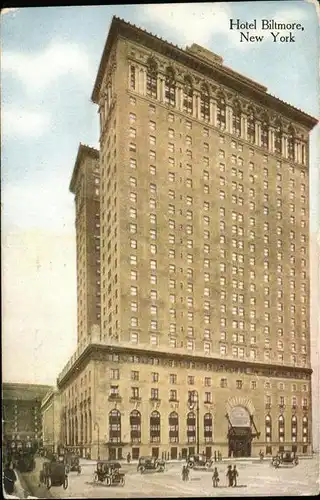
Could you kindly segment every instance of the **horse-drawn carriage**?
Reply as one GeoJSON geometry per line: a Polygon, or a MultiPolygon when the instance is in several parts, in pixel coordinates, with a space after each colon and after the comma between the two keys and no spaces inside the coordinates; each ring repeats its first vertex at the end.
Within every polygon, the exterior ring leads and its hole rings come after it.
{"type": "Polygon", "coordinates": [[[139,458],[139,461],[137,467],[137,471],[143,474],[145,471],[162,472],[165,470],[165,461],[154,457],[149,457],[151,456],[145,457],[144,456],[139,458]]]}
{"type": "Polygon", "coordinates": [[[49,490],[53,486],[63,486],[64,489],[67,489],[68,485],[68,476],[65,464],[61,461],[52,461],[50,462],[44,462],[42,470],[40,472],[40,483],[44,484],[49,490]]]}
{"type": "Polygon", "coordinates": [[[276,468],[279,468],[281,464],[282,465],[290,465],[297,466],[299,462],[299,460],[295,452],[291,451],[279,451],[276,456],[272,457],[271,464],[273,466],[276,468]]]}
{"type": "Polygon", "coordinates": [[[120,472],[121,466],[120,462],[110,461],[105,460],[103,461],[98,461],[96,470],[94,474],[94,481],[98,483],[105,483],[107,486],[118,485],[124,486],[125,482],[125,474],[120,472]]]}

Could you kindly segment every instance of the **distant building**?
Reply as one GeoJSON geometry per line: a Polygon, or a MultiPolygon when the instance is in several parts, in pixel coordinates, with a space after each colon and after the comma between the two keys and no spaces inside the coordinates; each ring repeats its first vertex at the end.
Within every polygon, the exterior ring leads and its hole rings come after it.
{"type": "MultiPolygon", "coordinates": [[[[93,199],[92,187],[86,190],[87,176],[79,183],[81,170],[76,163],[72,184],[76,197],[78,300],[78,348],[57,379],[62,397],[65,442],[97,457],[119,459],[130,451],[133,458],[148,455],[176,458],[200,450],[209,456],[218,449],[225,456],[257,456],[261,448],[268,456],[285,447],[304,454],[311,452],[312,430],[310,343],[309,236],[309,134],[317,120],[267,92],[267,88],[225,66],[221,57],[195,44],[182,49],[117,18],[113,18],[91,98],[99,106],[100,126],[99,178],[100,234],[96,234],[95,209],[82,218],[79,214],[93,199]],[[98,318],[98,296],[101,300],[100,329],[93,325],[98,318]],[[92,321],[88,322],[87,301],[93,305],[92,321]],[[87,268],[91,258],[92,280],[89,287],[87,268]],[[100,290],[94,279],[95,272],[99,276],[100,290]],[[89,238],[93,249],[88,251],[89,238]]],[[[82,166],[92,185],[94,174],[86,165],[89,150],[84,150],[82,166]]]]}
{"type": "Polygon", "coordinates": [[[45,385],[10,383],[2,383],[2,408],[3,432],[5,440],[12,440],[23,441],[27,439],[34,440],[41,444],[42,436],[41,403],[44,396],[52,386],[45,385]]]}
{"type": "Polygon", "coordinates": [[[52,388],[44,397],[41,404],[42,426],[42,438],[44,450],[48,452],[57,453],[59,446],[63,442],[63,438],[61,435],[61,398],[59,392],[55,389],[52,388]]]}

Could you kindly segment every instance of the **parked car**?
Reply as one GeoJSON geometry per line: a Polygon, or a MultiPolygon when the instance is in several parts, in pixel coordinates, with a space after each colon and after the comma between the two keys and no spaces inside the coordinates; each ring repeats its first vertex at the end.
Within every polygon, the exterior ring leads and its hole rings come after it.
{"type": "Polygon", "coordinates": [[[68,485],[68,475],[66,469],[65,464],[60,462],[44,462],[42,470],[40,472],[40,482],[46,485],[47,489],[49,489],[53,486],[63,486],[64,489],[67,489],[68,485]]]}
{"type": "Polygon", "coordinates": [[[64,457],[64,462],[66,466],[67,472],[71,472],[75,471],[79,474],[81,473],[81,469],[79,456],[74,454],[67,453],[64,457]]]}
{"type": "Polygon", "coordinates": [[[276,456],[272,457],[271,464],[273,467],[278,468],[282,465],[290,465],[297,466],[299,462],[298,456],[297,456],[295,452],[286,450],[288,451],[279,451],[276,456]]]}
{"type": "Polygon", "coordinates": [[[147,456],[143,456],[139,458],[139,461],[137,467],[137,471],[141,473],[142,475],[145,471],[164,472],[165,468],[165,461],[158,458],[147,456]]]}
{"type": "Polygon", "coordinates": [[[212,459],[207,457],[206,455],[201,454],[197,454],[195,455],[191,455],[187,457],[186,461],[189,468],[204,468],[209,469],[212,467],[213,461],[212,459]]]}
{"type": "Polygon", "coordinates": [[[125,474],[120,472],[121,466],[119,462],[112,461],[108,461],[104,460],[105,461],[98,461],[97,464],[96,470],[94,474],[94,482],[100,482],[105,483],[107,486],[118,485],[124,486],[125,482],[125,474]]]}

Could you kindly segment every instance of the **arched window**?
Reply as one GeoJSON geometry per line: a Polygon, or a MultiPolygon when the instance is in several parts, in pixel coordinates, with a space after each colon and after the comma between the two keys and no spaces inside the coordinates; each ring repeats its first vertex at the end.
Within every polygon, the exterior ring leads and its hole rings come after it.
{"type": "Polygon", "coordinates": [[[92,419],[91,410],[89,410],[89,416],[88,429],[89,441],[91,444],[92,440],[92,419]]]}
{"type": "Polygon", "coordinates": [[[183,108],[184,112],[191,114],[193,113],[193,90],[191,78],[187,75],[184,80],[184,84],[183,103],[183,108]]]}
{"type": "Polygon", "coordinates": [[[88,424],[87,413],[85,413],[84,418],[84,442],[87,443],[88,441],[88,424]]]}
{"type": "Polygon", "coordinates": [[[221,92],[217,98],[217,126],[222,129],[225,129],[226,123],[226,104],[224,96],[221,92]]]}
{"type": "Polygon", "coordinates": [[[210,120],[210,100],[209,91],[207,85],[203,84],[201,87],[200,94],[200,109],[201,119],[208,121],[210,120]]]}
{"type": "Polygon", "coordinates": [[[83,414],[81,414],[80,421],[80,443],[83,443],[84,441],[84,423],[83,414]]]}
{"type": "Polygon", "coordinates": [[[194,412],[189,412],[187,415],[187,439],[188,443],[194,443],[196,439],[196,417],[194,412]]]}
{"type": "Polygon", "coordinates": [[[160,414],[158,411],[154,411],[151,413],[150,420],[150,441],[153,443],[159,443],[160,441],[160,431],[161,427],[160,426],[161,422],[160,418],[160,414]]]}
{"type": "Polygon", "coordinates": [[[141,415],[139,411],[137,410],[133,410],[130,415],[130,431],[131,443],[140,443],[141,441],[141,415]]]}
{"type": "Polygon", "coordinates": [[[271,417],[268,413],[265,418],[265,430],[266,442],[269,443],[272,441],[272,422],[271,417]]]}
{"type": "Polygon", "coordinates": [[[204,439],[206,443],[211,442],[212,442],[213,438],[213,421],[212,416],[210,413],[206,413],[204,416],[204,439]]]}
{"type": "Polygon", "coordinates": [[[121,441],[121,415],[119,411],[115,409],[110,411],[109,416],[109,442],[112,443],[120,443],[121,441]]]}
{"type": "Polygon", "coordinates": [[[69,419],[68,426],[68,444],[71,445],[73,444],[73,428],[72,424],[71,419],[69,419]]]}
{"type": "Polygon", "coordinates": [[[292,126],[290,126],[288,132],[289,133],[288,138],[288,159],[294,161],[295,159],[295,132],[292,126]]]}
{"type": "Polygon", "coordinates": [[[302,439],[303,443],[307,443],[308,441],[308,420],[307,416],[303,416],[302,421],[302,439]]]}
{"type": "Polygon", "coordinates": [[[275,125],[275,152],[279,154],[283,153],[282,152],[282,125],[280,121],[278,120],[275,125]]]}
{"type": "Polygon", "coordinates": [[[166,71],[165,86],[165,103],[171,106],[175,106],[176,100],[176,96],[175,92],[176,86],[174,72],[172,68],[168,67],[166,71]]]}
{"type": "Polygon", "coordinates": [[[147,96],[157,99],[157,80],[158,70],[157,63],[151,58],[150,57],[148,61],[147,72],[147,96]]]}
{"type": "Polygon", "coordinates": [[[172,411],[169,415],[169,442],[171,443],[175,443],[179,442],[179,418],[177,413],[172,411]]]}
{"type": "Polygon", "coordinates": [[[253,144],[255,143],[255,119],[254,112],[252,108],[249,108],[248,112],[247,121],[247,137],[249,142],[253,144]]]}
{"type": "Polygon", "coordinates": [[[130,88],[133,90],[137,89],[136,88],[136,70],[135,66],[131,65],[130,68],[130,88]]]}
{"type": "Polygon", "coordinates": [[[279,442],[282,443],[284,442],[285,438],[285,421],[283,415],[280,415],[278,421],[278,426],[279,442]]]}
{"type": "Polygon", "coordinates": [[[233,108],[232,125],[232,130],[233,134],[240,138],[241,134],[241,109],[240,104],[237,100],[234,104],[233,108]]]}
{"type": "Polygon", "coordinates": [[[291,432],[292,442],[295,443],[296,443],[297,439],[297,417],[294,415],[293,414],[291,421],[291,432]]]}
{"type": "Polygon", "coordinates": [[[269,145],[269,127],[268,118],[265,116],[264,115],[261,125],[261,146],[264,148],[268,149],[269,145]]]}
{"type": "Polygon", "coordinates": [[[78,420],[76,416],[75,418],[74,425],[75,429],[74,436],[74,444],[77,445],[78,443],[78,420]]]}

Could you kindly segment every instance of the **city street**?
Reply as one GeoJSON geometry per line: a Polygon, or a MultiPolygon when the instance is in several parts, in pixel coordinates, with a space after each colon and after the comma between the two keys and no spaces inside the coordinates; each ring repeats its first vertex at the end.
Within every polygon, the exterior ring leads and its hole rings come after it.
{"type": "MultiPolygon", "coordinates": [[[[312,459],[302,459],[297,467],[288,466],[275,469],[270,465],[270,461],[263,461],[235,462],[239,471],[238,486],[234,488],[228,488],[226,474],[228,462],[218,464],[220,479],[219,488],[212,488],[212,471],[191,470],[189,482],[182,482],[181,475],[182,463],[168,463],[165,473],[146,473],[142,475],[136,472],[136,464],[124,465],[122,469],[126,474],[126,481],[124,487],[118,486],[108,487],[102,484],[93,483],[93,476],[95,468],[94,462],[83,462],[80,476],[75,472],[69,473],[69,486],[66,491],[61,487],[52,487],[49,492],[42,488],[32,493],[42,498],[132,498],[196,496],[259,496],[268,494],[273,495],[313,495],[319,492],[319,462],[317,458],[312,459]]],[[[38,461],[37,473],[33,473],[33,483],[38,476],[40,464],[38,461]]]]}

